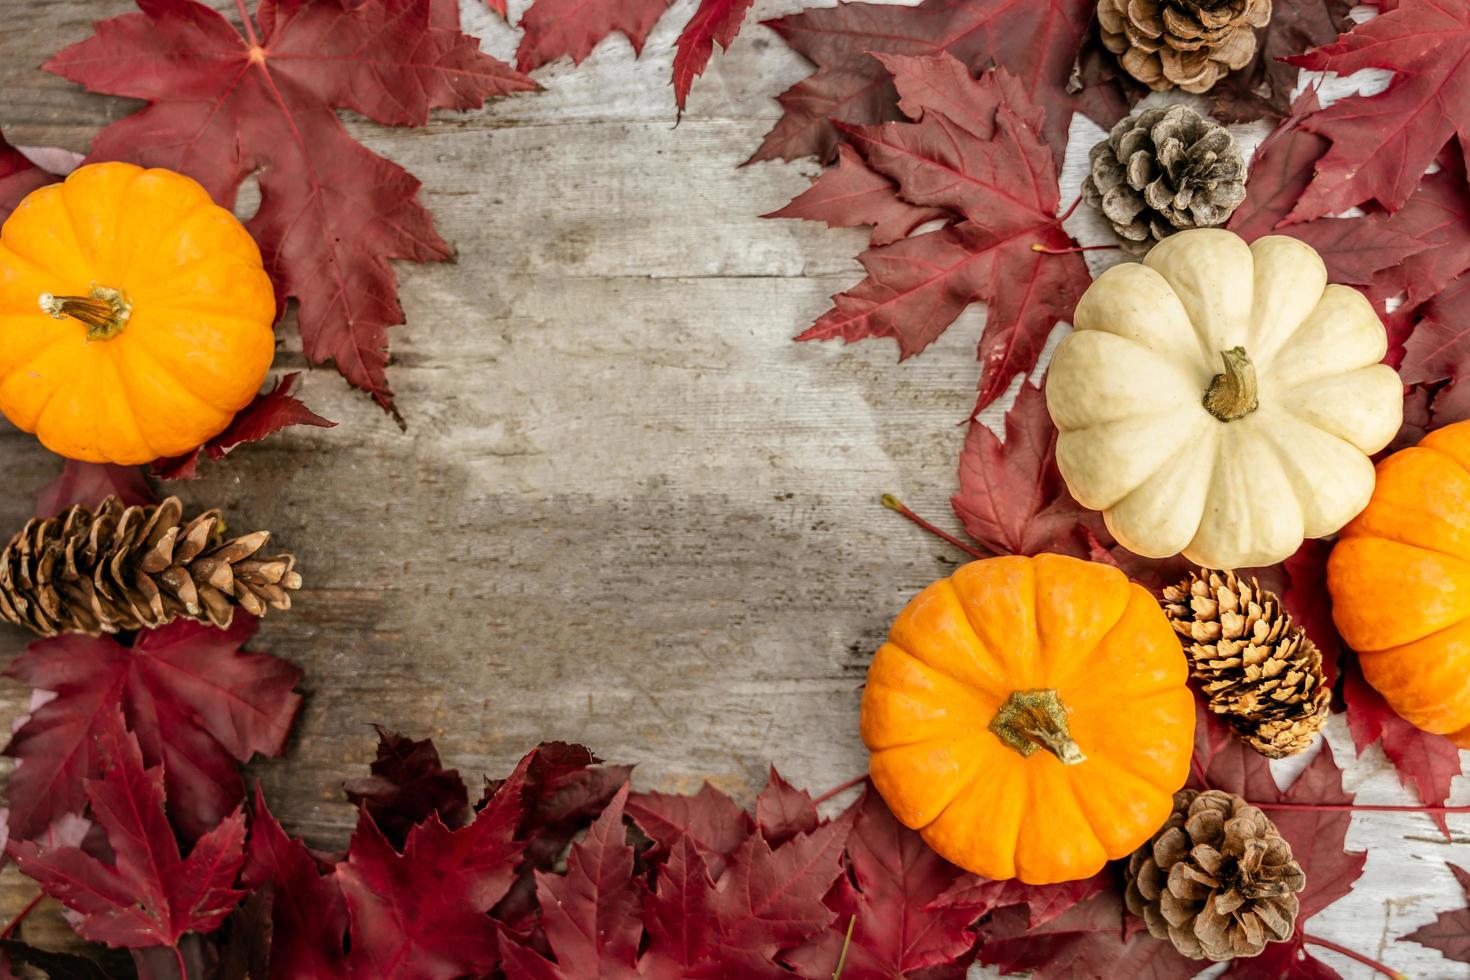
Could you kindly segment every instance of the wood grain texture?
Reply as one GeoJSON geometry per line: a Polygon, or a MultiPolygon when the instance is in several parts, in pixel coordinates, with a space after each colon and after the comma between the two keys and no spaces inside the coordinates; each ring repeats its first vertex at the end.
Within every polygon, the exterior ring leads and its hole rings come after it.
{"type": "MultiPolygon", "coordinates": [[[[890,344],[791,344],[790,337],[825,309],[829,295],[857,281],[862,233],[759,218],[805,187],[814,163],[740,166],[778,115],[773,96],[806,73],[805,64],[755,21],[699,82],[677,127],[668,79],[674,38],[695,4],[679,0],[637,61],[621,36],[605,42],[580,69],[560,62],[535,74],[546,89],[466,114],[441,113],[422,130],[392,130],[347,117],[356,136],[424,181],[423,199],[458,255],[452,264],[398,266],[408,325],[393,330],[391,379],[409,425],[407,434],[328,369],[306,376],[303,397],[339,428],[295,431],[243,450],[177,490],[189,504],[223,507],[233,522],[269,528],[300,557],[307,585],[292,613],[266,619],[257,644],[304,667],[307,701],[286,757],[250,766],[287,827],[321,846],[341,847],[354,818],[339,789],[372,755],[374,722],[431,737],[466,776],[503,773],[539,739],[582,740],[610,760],[636,762],[639,787],[692,790],[705,778],[748,802],[773,761],[792,782],[821,791],[863,770],[855,717],[866,665],[892,617],[921,586],[952,569],[960,557],[877,505],[881,492],[896,492],[918,511],[951,526],[947,502],[978,373],[973,354],[984,311],[972,308],[930,352],[899,367],[890,344]]],[[[1443,860],[1469,861],[1470,820],[1453,821],[1455,846],[1417,815],[1359,815],[1348,842],[1371,853],[1357,891],[1312,922],[1313,930],[1421,977],[1470,977],[1470,970],[1398,938],[1459,901],[1443,860]]],[[[91,95],[35,68],[45,56],[88,34],[90,20],[129,9],[121,0],[0,0],[0,126],[14,143],[85,149],[96,130],[135,104],[91,95]]],[[[0,527],[18,527],[61,464],[24,434],[0,430],[0,527]]],[[[1362,801],[1410,802],[1376,750],[1358,763],[1339,718],[1328,734],[1362,801]]],[[[510,58],[517,35],[476,0],[461,0],[466,26],[497,57],[510,58]]],[[[1063,198],[1074,197],[1096,128],[1076,121],[1063,198]]],[[[0,877],[0,920],[30,900],[32,888],[8,868],[0,877]]],[[[27,691],[0,684],[0,727],[24,713],[27,691]]],[[[50,902],[24,932],[43,941],[60,929],[50,902]]],[[[278,367],[305,366],[288,322],[278,367]]],[[[1107,240],[1085,208],[1071,222],[1087,241],[1107,240]]],[[[0,632],[0,658],[19,652],[27,637],[0,632]]],[[[757,2],[756,16],[778,16],[801,3],[757,2]]],[[[1349,978],[1371,975],[1340,956],[1322,955],[1349,978]]]]}

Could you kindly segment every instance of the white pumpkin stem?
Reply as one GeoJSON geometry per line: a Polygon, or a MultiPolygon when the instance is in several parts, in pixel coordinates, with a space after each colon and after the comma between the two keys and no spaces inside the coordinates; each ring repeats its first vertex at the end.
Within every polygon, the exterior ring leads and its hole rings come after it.
{"type": "Polygon", "coordinates": [[[1054,689],[1014,691],[996,713],[988,727],[1005,745],[1027,758],[1040,748],[1047,750],[1064,764],[1073,766],[1087,759],[1070,735],[1066,719],[1067,709],[1054,689]]]}
{"type": "Polygon", "coordinates": [[[1238,346],[1221,352],[1225,371],[1213,378],[1204,395],[1203,405],[1213,416],[1223,422],[1230,422],[1246,416],[1258,408],[1258,393],[1256,370],[1244,348],[1238,346]]]}
{"type": "Polygon", "coordinates": [[[123,291],[108,287],[94,285],[88,296],[55,295],[44,292],[39,298],[39,307],[55,319],[73,318],[87,326],[87,340],[106,340],[121,334],[131,315],[132,307],[123,291]]]}

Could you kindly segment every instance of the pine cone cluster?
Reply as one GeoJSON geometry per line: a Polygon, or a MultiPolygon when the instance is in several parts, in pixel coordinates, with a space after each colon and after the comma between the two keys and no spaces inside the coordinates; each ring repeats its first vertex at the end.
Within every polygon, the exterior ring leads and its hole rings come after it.
{"type": "Polygon", "coordinates": [[[1181,583],[1164,589],[1164,608],[1191,661],[1194,676],[1201,682],[1211,710],[1228,718],[1250,747],[1270,758],[1280,758],[1306,749],[1326,722],[1332,694],[1325,682],[1320,651],[1283,608],[1278,596],[1233,573],[1201,570],[1181,583]]]}
{"type": "Polygon", "coordinates": [[[1250,63],[1258,46],[1255,29],[1268,25],[1272,14],[1272,0],[1099,0],[1098,11],[1101,39],[1107,49],[1117,55],[1124,69],[1133,77],[1157,92],[1177,87],[1189,93],[1205,93],[1223,76],[1250,63]]]}
{"type": "Polygon", "coordinates": [[[1105,216],[1121,239],[1123,249],[1141,255],[1157,240],[1161,240],[1179,230],[1223,225],[1245,197],[1246,164],[1236,141],[1227,129],[1206,119],[1185,105],[1174,105],[1143,110],[1118,122],[1107,137],[1090,151],[1090,173],[1082,185],[1083,195],[1090,205],[1105,216]]]}
{"type": "Polygon", "coordinates": [[[112,496],[94,510],[75,505],[56,518],[32,519],[0,555],[0,618],[48,637],[64,632],[99,634],[159,626],[181,617],[228,627],[237,607],[259,617],[270,608],[289,609],[291,591],[301,587],[293,555],[259,556],[270,535],[263,531],[223,540],[220,512],[209,510],[184,523],[181,501],[172,497],[155,506],[125,506],[112,496]]]}
{"type": "Polygon", "coordinates": [[[1125,902],[1130,911],[1141,917],[1154,937],[1171,942],[1181,953],[1192,958],[1219,961],[1258,955],[1268,943],[1291,938],[1306,878],[1289,845],[1266,815],[1237,795],[1215,790],[1204,792],[1186,789],[1175,794],[1175,809],[1161,830],[1129,858],[1125,902]]]}

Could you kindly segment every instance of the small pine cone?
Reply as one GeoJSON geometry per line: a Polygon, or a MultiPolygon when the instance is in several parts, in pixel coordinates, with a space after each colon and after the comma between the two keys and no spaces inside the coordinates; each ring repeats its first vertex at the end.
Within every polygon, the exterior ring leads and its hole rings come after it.
{"type": "Polygon", "coordinates": [[[1084,198],[1109,221],[1120,238],[1123,249],[1141,255],[1154,244],[1179,230],[1223,225],[1245,197],[1246,166],[1236,141],[1226,128],[1211,122],[1186,106],[1176,105],[1143,110],[1116,123],[1109,136],[1090,151],[1090,172],[1082,187],[1084,198]]]}
{"type": "Polygon", "coordinates": [[[1207,92],[1221,77],[1250,63],[1257,50],[1256,29],[1268,25],[1272,14],[1272,0],[1099,0],[1097,13],[1103,45],[1117,56],[1128,74],[1157,92],[1177,87],[1194,94],[1207,92]]]}
{"type": "Polygon", "coordinates": [[[1153,937],[1171,942],[1184,956],[1219,961],[1258,955],[1269,942],[1285,941],[1292,936],[1306,879],[1287,842],[1263,812],[1236,795],[1216,790],[1202,792],[1186,789],[1175,794],[1175,810],[1154,837],[1131,856],[1126,873],[1125,903],[1131,912],[1143,919],[1153,937]]]}
{"type": "Polygon", "coordinates": [[[155,506],[125,506],[111,496],[95,510],[75,505],[56,518],[32,519],[0,554],[0,618],[45,636],[74,631],[93,635],[160,626],[181,616],[223,627],[230,625],[236,606],[260,617],[270,608],[290,609],[290,591],[301,587],[293,555],[258,556],[271,535],[262,531],[222,541],[220,512],[211,509],[184,523],[181,501],[172,497],[155,506]]]}
{"type": "Polygon", "coordinates": [[[1279,758],[1305,750],[1325,723],[1332,695],[1324,679],[1320,651],[1284,609],[1276,595],[1232,573],[1200,570],[1181,583],[1164,589],[1163,606],[1191,661],[1194,676],[1202,683],[1211,710],[1228,718],[1250,747],[1270,758],[1279,758]]]}

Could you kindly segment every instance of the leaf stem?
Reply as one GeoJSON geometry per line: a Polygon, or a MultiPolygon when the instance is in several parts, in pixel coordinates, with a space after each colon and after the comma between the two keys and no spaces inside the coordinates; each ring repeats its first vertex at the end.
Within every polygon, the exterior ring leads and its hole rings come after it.
{"type": "Polygon", "coordinates": [[[23,908],[13,918],[0,932],[0,939],[6,939],[14,934],[22,922],[37,906],[45,896],[45,892],[38,892],[36,896],[23,908]]]}
{"type": "Polygon", "coordinates": [[[1121,246],[1115,245],[1072,246],[1067,248],[1057,249],[1051,248],[1038,242],[1031,245],[1031,250],[1038,253],[1053,255],[1060,255],[1107,250],[1118,250],[1121,246]]]}
{"type": "Polygon", "coordinates": [[[813,800],[813,805],[819,805],[849,789],[856,787],[866,781],[868,776],[865,772],[829,790],[813,800]]]}
{"type": "Polygon", "coordinates": [[[260,41],[245,4],[244,0],[235,0],[235,6],[242,22],[248,43],[252,48],[259,47],[260,41]]]}
{"type": "Polygon", "coordinates": [[[175,945],[171,947],[175,957],[179,972],[180,980],[188,980],[187,969],[185,959],[179,946],[175,945]]]}
{"type": "Polygon", "coordinates": [[[846,932],[844,941],[835,970],[831,980],[839,980],[845,967],[845,963],[852,939],[856,920],[855,914],[850,917],[846,932]]]}
{"type": "Polygon", "coordinates": [[[956,548],[977,559],[990,557],[965,543],[920,517],[912,511],[892,494],[884,494],[881,499],[883,506],[898,513],[921,528],[938,537],[956,548]]]}
{"type": "Polygon", "coordinates": [[[1263,809],[1292,810],[1304,811],[1373,812],[1395,812],[1437,814],[1463,814],[1470,813],[1470,806],[1397,805],[1353,804],[1323,804],[1251,801],[1251,805],[1263,809]]]}
{"type": "Polygon", "coordinates": [[[1083,200],[1082,195],[1079,194],[1064,213],[1058,217],[1058,222],[1064,222],[1073,215],[1083,200]]]}
{"type": "Polygon", "coordinates": [[[1394,980],[1407,980],[1406,976],[1379,962],[1329,940],[1310,934],[1304,934],[1303,939],[1305,943],[1321,947],[1336,952],[1372,969],[1394,980]]]}

